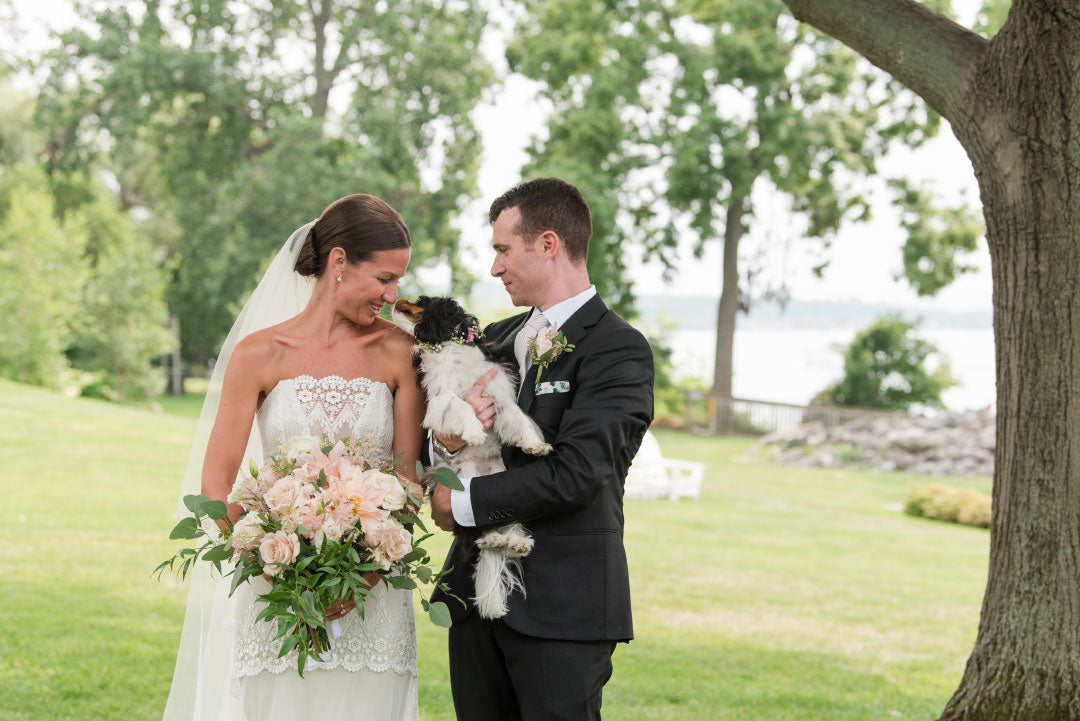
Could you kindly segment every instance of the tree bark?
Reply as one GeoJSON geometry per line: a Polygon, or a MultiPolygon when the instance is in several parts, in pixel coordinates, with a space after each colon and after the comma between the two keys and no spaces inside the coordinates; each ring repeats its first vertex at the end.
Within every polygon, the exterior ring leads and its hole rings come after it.
{"type": "Polygon", "coordinates": [[[180,332],[179,319],[174,313],[169,320],[169,328],[174,340],[172,352],[166,358],[166,365],[169,370],[168,378],[167,393],[172,396],[184,396],[184,386],[183,363],[181,355],[180,332]]]}
{"type": "Polygon", "coordinates": [[[836,0],[784,0],[797,15],[847,43],[921,94],[948,119],[971,159],[980,187],[992,264],[997,381],[997,430],[989,570],[977,639],[959,687],[941,715],[943,721],[1080,719],[1080,297],[1075,286],[1080,264],[1080,113],[1080,7],[1065,0],[1015,0],[1004,28],[987,45],[957,38],[957,31],[941,21],[913,21],[909,0],[881,0],[881,27],[853,27],[836,0]],[[939,66],[914,74],[904,57],[911,47],[954,44],[953,51],[925,57],[939,66]],[[941,78],[956,77],[960,86],[942,87],[941,78]]]}
{"type": "Polygon", "coordinates": [[[783,0],[796,18],[817,28],[848,45],[918,94],[942,116],[949,117],[962,108],[970,76],[985,51],[987,40],[912,0],[783,0]]]}
{"type": "Polygon", "coordinates": [[[725,227],[722,267],[722,290],[718,307],[714,369],[713,395],[725,400],[732,398],[733,353],[734,335],[739,304],[738,248],[743,232],[743,218],[747,198],[744,194],[733,193],[728,205],[725,227]]]}
{"type": "Polygon", "coordinates": [[[315,41],[314,77],[316,82],[316,86],[311,105],[312,114],[313,118],[325,118],[327,112],[329,95],[334,79],[332,70],[326,68],[325,54],[326,50],[326,27],[331,16],[332,6],[332,0],[322,0],[317,5],[315,0],[309,0],[309,7],[311,11],[315,41]]]}

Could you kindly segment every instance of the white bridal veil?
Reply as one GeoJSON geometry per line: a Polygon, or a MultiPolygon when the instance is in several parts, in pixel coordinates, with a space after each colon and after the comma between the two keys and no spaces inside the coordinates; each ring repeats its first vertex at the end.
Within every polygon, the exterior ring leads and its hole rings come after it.
{"type": "MultiPolygon", "coordinates": [[[[192,569],[186,612],[172,684],[162,721],[205,721],[235,718],[230,711],[240,701],[234,696],[231,674],[233,631],[233,600],[228,597],[229,584],[211,573],[209,564],[200,562],[192,569]]],[[[294,272],[296,259],[309,231],[316,221],[311,221],[293,232],[276,256],[239,314],[218,355],[202,409],[183,481],[177,511],[179,515],[187,513],[182,501],[185,495],[200,493],[203,462],[210,434],[219,405],[223,377],[233,349],[245,336],[293,317],[303,310],[311,296],[316,279],[294,272]]],[[[257,424],[253,424],[244,457],[262,461],[262,444],[257,424]]]]}

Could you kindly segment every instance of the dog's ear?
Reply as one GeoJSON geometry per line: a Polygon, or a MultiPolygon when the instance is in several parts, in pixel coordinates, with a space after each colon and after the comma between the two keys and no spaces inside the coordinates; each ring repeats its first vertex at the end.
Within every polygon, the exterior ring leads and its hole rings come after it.
{"type": "Polygon", "coordinates": [[[424,313],[422,318],[415,328],[415,336],[418,341],[430,343],[442,343],[451,339],[464,314],[464,310],[456,302],[449,298],[437,297],[421,297],[418,301],[418,305],[424,304],[424,313]]]}

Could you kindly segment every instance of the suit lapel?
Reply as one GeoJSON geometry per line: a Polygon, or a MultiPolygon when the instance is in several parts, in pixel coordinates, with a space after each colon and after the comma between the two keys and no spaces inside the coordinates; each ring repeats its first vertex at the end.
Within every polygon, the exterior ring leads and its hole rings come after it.
{"type": "MultiPolygon", "coordinates": [[[[608,310],[599,295],[595,295],[573,314],[560,329],[564,334],[570,344],[576,345],[585,338],[589,331],[608,310]]],[[[518,395],[518,405],[527,413],[531,412],[532,406],[536,396],[536,379],[538,367],[534,364],[527,372],[518,395]]],[[[555,360],[555,367],[563,360],[560,358],[555,360]]]]}
{"type": "Polygon", "coordinates": [[[507,335],[495,342],[495,351],[498,357],[505,360],[515,361],[514,346],[514,342],[518,333],[530,316],[532,312],[531,308],[530,311],[522,314],[516,319],[511,319],[511,328],[507,335]]]}

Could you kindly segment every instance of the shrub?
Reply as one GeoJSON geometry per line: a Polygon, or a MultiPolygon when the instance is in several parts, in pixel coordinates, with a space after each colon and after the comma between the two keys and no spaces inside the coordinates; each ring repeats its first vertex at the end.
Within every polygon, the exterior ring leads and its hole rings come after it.
{"type": "Polygon", "coordinates": [[[886,410],[906,410],[914,404],[943,407],[941,396],[943,391],[956,384],[946,359],[933,344],[914,335],[918,323],[905,321],[900,315],[887,314],[878,318],[873,324],[857,333],[844,355],[844,378],[817,394],[810,404],[826,404],[886,410]]]}
{"type": "Polygon", "coordinates": [[[978,527],[988,528],[991,520],[991,497],[983,493],[970,489],[962,489],[948,486],[915,484],[910,488],[904,509],[908,515],[978,527]]]}

